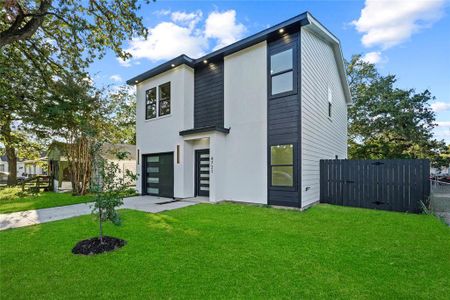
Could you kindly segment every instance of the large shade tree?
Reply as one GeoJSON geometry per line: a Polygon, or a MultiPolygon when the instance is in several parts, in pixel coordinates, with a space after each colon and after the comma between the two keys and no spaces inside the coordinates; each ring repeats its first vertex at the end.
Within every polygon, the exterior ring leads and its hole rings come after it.
{"type": "MultiPolygon", "coordinates": [[[[61,82],[66,82],[70,78],[75,82],[89,80],[86,67],[95,60],[103,57],[107,49],[112,49],[117,56],[123,59],[129,58],[130,54],[123,50],[123,42],[135,36],[147,36],[147,31],[142,22],[142,18],[137,15],[140,6],[138,0],[94,0],[86,1],[64,0],[55,1],[47,0],[36,1],[26,0],[6,0],[1,2],[0,17],[0,101],[0,125],[1,141],[4,145],[8,160],[13,162],[17,160],[17,149],[24,145],[15,133],[15,129],[28,130],[43,138],[47,131],[43,123],[54,109],[51,104],[61,91],[61,82]]],[[[14,164],[10,162],[10,174],[9,183],[14,183],[17,179],[14,164]]]]}
{"type": "Polygon", "coordinates": [[[129,86],[120,86],[104,96],[108,99],[108,114],[109,116],[108,120],[110,127],[116,130],[109,130],[109,141],[114,144],[136,144],[136,100],[135,89],[129,86]]]}
{"type": "Polygon", "coordinates": [[[434,163],[438,163],[439,154],[445,146],[444,142],[434,138],[433,130],[437,125],[435,121],[435,114],[429,105],[434,98],[428,90],[417,92],[413,89],[401,89],[395,86],[397,80],[395,75],[381,76],[373,64],[363,61],[360,55],[355,55],[347,65],[348,79],[352,95],[353,105],[348,109],[349,119],[349,157],[355,159],[370,159],[419,158],[430,158],[434,163]]]}

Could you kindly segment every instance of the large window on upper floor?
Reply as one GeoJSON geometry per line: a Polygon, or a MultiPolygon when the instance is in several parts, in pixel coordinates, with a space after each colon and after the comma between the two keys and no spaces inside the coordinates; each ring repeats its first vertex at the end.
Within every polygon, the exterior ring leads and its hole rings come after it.
{"type": "Polygon", "coordinates": [[[156,118],[157,114],[157,104],[156,91],[156,87],[154,88],[152,88],[146,91],[146,119],[149,119],[156,118]]]}
{"type": "Polygon", "coordinates": [[[154,87],[146,91],[145,96],[146,101],[145,118],[146,120],[168,115],[170,115],[171,111],[171,88],[170,81],[156,87],[154,87]]]}
{"type": "Polygon", "coordinates": [[[171,110],[171,105],[170,101],[171,97],[170,82],[168,82],[164,84],[159,86],[159,116],[162,116],[170,114],[171,110]]]}
{"type": "Polygon", "coordinates": [[[270,62],[271,96],[276,95],[284,93],[294,91],[294,52],[292,47],[288,49],[277,53],[272,54],[270,57],[270,62]]]}

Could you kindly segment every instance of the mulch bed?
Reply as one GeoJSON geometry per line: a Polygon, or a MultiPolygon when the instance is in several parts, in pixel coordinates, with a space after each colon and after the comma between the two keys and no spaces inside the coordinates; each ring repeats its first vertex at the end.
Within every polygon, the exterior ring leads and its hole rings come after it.
{"type": "Polygon", "coordinates": [[[114,237],[104,236],[103,239],[103,243],[101,243],[99,238],[97,237],[85,240],[78,242],[72,250],[72,254],[90,255],[99,254],[105,252],[113,251],[122,247],[126,245],[126,241],[114,237]]]}

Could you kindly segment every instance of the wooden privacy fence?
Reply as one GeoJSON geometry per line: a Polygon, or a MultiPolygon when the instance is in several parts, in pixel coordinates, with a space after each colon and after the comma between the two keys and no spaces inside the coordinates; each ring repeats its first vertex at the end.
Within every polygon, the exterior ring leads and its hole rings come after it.
{"type": "Polygon", "coordinates": [[[339,160],[320,160],[320,202],[338,205],[377,209],[417,213],[421,211],[421,205],[419,201],[426,202],[430,194],[430,185],[429,181],[430,167],[429,160],[421,159],[370,160],[339,160]]]}

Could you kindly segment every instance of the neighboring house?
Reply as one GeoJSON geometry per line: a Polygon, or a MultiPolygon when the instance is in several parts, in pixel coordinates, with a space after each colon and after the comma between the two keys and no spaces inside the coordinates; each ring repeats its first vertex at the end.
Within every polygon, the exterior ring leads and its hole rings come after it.
{"type": "MultiPolygon", "coordinates": [[[[36,175],[47,174],[46,159],[45,155],[41,155],[41,158],[32,160],[26,159],[19,159],[17,162],[17,177],[32,177],[36,175]]],[[[6,155],[0,157],[0,172],[8,172],[8,165],[9,167],[8,161],[6,155]]]]}
{"type": "MultiPolygon", "coordinates": [[[[69,166],[65,151],[65,147],[64,143],[58,142],[54,142],[49,146],[48,153],[48,161],[50,176],[52,177],[54,190],[71,190],[72,188],[68,166],[69,166]]],[[[127,170],[136,175],[136,145],[120,144],[114,144],[104,143],[100,152],[100,156],[108,162],[113,162],[119,165],[120,173],[116,175],[127,179],[130,185],[134,185],[134,183],[127,178],[125,176],[127,170]],[[127,154],[125,158],[118,160],[116,153],[122,152],[127,154]]]]}
{"type": "Polygon", "coordinates": [[[139,179],[136,187],[140,193],[164,197],[185,198],[199,196],[209,197],[209,201],[229,200],[296,207],[305,207],[320,200],[319,159],[347,158],[347,105],[351,104],[351,99],[339,40],[307,12],[249,37],[197,59],[181,55],[126,82],[137,87],[137,150],[139,179]]]}
{"type": "MultiPolygon", "coordinates": [[[[0,172],[8,172],[9,166],[8,160],[5,154],[4,156],[0,156],[0,172]]],[[[19,159],[18,159],[16,164],[17,176],[23,176],[21,175],[25,173],[25,165],[23,160],[19,159]]]]}

